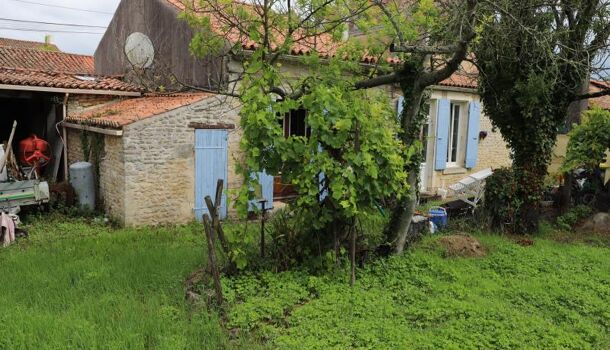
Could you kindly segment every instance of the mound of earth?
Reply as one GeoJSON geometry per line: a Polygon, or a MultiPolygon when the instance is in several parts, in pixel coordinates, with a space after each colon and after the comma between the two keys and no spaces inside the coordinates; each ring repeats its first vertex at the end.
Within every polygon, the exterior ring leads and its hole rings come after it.
{"type": "Polygon", "coordinates": [[[446,248],[446,253],[445,253],[447,257],[480,257],[485,256],[486,252],[485,248],[481,244],[477,239],[473,237],[468,235],[458,234],[454,235],[445,236],[439,239],[439,243],[446,248]]]}
{"type": "Polygon", "coordinates": [[[610,234],[610,213],[598,213],[594,215],[589,218],[576,229],[579,231],[584,232],[588,232],[604,234],[610,234]]]}

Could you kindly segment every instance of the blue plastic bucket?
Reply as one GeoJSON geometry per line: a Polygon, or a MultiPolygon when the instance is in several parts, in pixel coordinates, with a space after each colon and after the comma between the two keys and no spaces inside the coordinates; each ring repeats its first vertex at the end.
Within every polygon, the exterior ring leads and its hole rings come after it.
{"type": "Polygon", "coordinates": [[[434,207],[429,209],[429,213],[430,219],[440,230],[448,225],[448,216],[446,211],[445,208],[439,207],[434,207]]]}

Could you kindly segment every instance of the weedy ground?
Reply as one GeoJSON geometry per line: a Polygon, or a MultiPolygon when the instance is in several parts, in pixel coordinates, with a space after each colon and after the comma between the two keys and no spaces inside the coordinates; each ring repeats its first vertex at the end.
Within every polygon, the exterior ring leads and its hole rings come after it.
{"type": "Polygon", "coordinates": [[[594,245],[585,240],[557,241],[545,238],[534,238],[534,245],[520,246],[513,239],[483,234],[475,235],[486,248],[487,255],[479,258],[446,258],[435,236],[427,238],[403,256],[375,260],[359,270],[355,288],[348,287],[346,270],[332,267],[315,275],[305,270],[276,273],[260,271],[222,280],[227,303],[227,320],[223,328],[216,312],[189,306],[184,299],[184,279],[205,261],[202,231],[199,225],[138,229],[115,229],[81,219],[46,217],[32,220],[28,225],[30,237],[7,249],[0,249],[0,349],[388,349],[608,349],[610,341],[610,250],[605,241],[594,245]]]}
{"type": "Polygon", "coordinates": [[[184,299],[184,279],[203,262],[203,239],[201,228],[196,225],[169,228],[115,229],[85,220],[56,217],[40,217],[27,225],[30,237],[7,249],[0,248],[0,349],[256,349],[255,344],[230,342],[215,313],[193,312],[184,299]]]}

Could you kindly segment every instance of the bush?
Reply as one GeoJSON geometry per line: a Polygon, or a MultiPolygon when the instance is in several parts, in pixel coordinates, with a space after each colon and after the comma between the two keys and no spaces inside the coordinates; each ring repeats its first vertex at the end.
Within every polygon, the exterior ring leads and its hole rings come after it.
{"type": "Polygon", "coordinates": [[[557,218],[556,225],[559,229],[566,231],[570,230],[579,222],[585,218],[590,216],[593,211],[589,206],[582,205],[578,205],[570,210],[565,214],[557,218]]]}
{"type": "Polygon", "coordinates": [[[495,230],[506,231],[512,231],[522,203],[517,194],[518,183],[515,174],[511,168],[502,168],[495,171],[486,181],[485,193],[484,210],[491,228],[495,230]]]}
{"type": "Polygon", "coordinates": [[[383,229],[389,220],[379,211],[372,211],[358,214],[353,227],[349,228],[350,223],[343,223],[337,222],[335,229],[342,237],[334,237],[333,233],[323,229],[315,229],[309,220],[309,213],[299,208],[286,207],[274,213],[268,223],[268,238],[267,251],[270,259],[267,263],[275,270],[283,271],[295,267],[304,265],[315,270],[325,267],[329,260],[327,253],[335,251],[344,252],[348,250],[347,242],[352,229],[356,230],[358,239],[356,249],[360,256],[374,250],[384,242],[383,229]]]}
{"type": "Polygon", "coordinates": [[[583,167],[589,169],[594,169],[598,168],[599,164],[604,162],[606,151],[610,146],[610,112],[599,109],[588,110],[583,117],[583,122],[579,125],[575,125],[573,129],[569,134],[570,138],[567,151],[566,158],[562,167],[565,172],[579,167],[583,167]]]}

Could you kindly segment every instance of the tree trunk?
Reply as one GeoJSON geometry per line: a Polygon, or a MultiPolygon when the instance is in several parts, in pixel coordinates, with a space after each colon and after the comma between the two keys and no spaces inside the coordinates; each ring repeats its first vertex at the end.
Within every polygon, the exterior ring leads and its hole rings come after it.
{"type": "MultiPolygon", "coordinates": [[[[547,174],[548,161],[551,157],[552,147],[545,144],[536,144],[526,151],[521,149],[515,153],[515,162],[513,166],[513,171],[515,175],[518,186],[516,190],[516,197],[522,201],[518,211],[514,225],[513,231],[518,234],[528,234],[537,232],[539,227],[540,217],[540,202],[543,196],[544,185],[544,181],[547,174]]],[[[558,134],[554,133],[543,138],[552,140],[556,138],[558,134]]]]}
{"type": "MultiPolygon", "coordinates": [[[[576,101],[572,102],[568,108],[566,127],[566,132],[570,131],[573,124],[580,124],[582,113],[588,109],[588,100],[586,99],[576,101]]],[[[572,200],[572,186],[573,178],[572,173],[564,173],[564,184],[561,189],[560,198],[560,213],[566,213],[571,208],[572,200]]],[[[582,81],[580,89],[580,94],[585,94],[589,92],[590,78],[588,74],[585,79],[582,81]]]]}
{"type": "MultiPolygon", "coordinates": [[[[421,157],[415,157],[414,163],[408,165],[408,183],[410,190],[410,195],[403,199],[395,208],[392,215],[392,221],[390,227],[389,237],[394,244],[394,250],[396,254],[401,254],[406,246],[408,234],[410,229],[412,219],[416,206],[419,192],[418,183],[420,169],[421,157]]],[[[415,87],[411,86],[402,88],[404,94],[405,102],[401,119],[401,139],[407,147],[411,147],[417,139],[419,141],[421,123],[423,119],[420,111],[424,90],[415,85],[415,87]]]]}
{"type": "Polygon", "coordinates": [[[414,214],[417,202],[417,191],[413,190],[417,185],[418,173],[410,172],[409,175],[408,182],[411,189],[411,195],[403,200],[397,207],[394,214],[395,220],[394,236],[396,237],[396,242],[394,248],[396,254],[400,254],[403,252],[406,245],[413,215],[414,214]]]}

